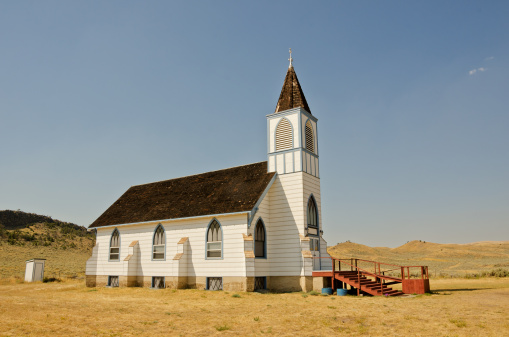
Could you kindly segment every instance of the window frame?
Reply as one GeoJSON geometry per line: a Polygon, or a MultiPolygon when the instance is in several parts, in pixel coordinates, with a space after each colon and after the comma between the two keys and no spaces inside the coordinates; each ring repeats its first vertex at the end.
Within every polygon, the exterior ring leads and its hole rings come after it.
{"type": "Polygon", "coordinates": [[[289,119],[285,117],[282,117],[277,123],[276,127],[274,130],[274,152],[281,152],[291,150],[295,148],[294,132],[294,128],[293,125],[289,119]],[[277,141],[278,129],[283,120],[285,120],[289,123],[290,127],[290,133],[291,143],[290,147],[281,149],[278,149],[277,145],[278,145],[277,141]]]}
{"type": "Polygon", "coordinates": [[[151,285],[151,289],[164,289],[166,288],[165,277],[163,276],[152,276],[151,285]],[[162,278],[162,287],[155,287],[155,278],[162,278]]]}
{"type": "Polygon", "coordinates": [[[311,119],[308,118],[304,124],[304,142],[305,146],[304,147],[307,151],[312,153],[315,154],[316,152],[315,132],[311,119]],[[308,149],[308,139],[307,134],[308,124],[309,122],[309,128],[311,131],[311,139],[312,150],[308,149]]]}
{"type": "Polygon", "coordinates": [[[257,221],[255,225],[254,232],[254,251],[255,259],[267,259],[267,234],[266,227],[261,217],[257,220],[257,221]],[[259,224],[263,230],[264,237],[263,244],[263,255],[261,256],[257,256],[257,251],[256,246],[257,248],[257,244],[258,231],[257,231],[259,224]]]}
{"type": "Polygon", "coordinates": [[[166,259],[166,245],[167,241],[166,236],[166,232],[163,225],[162,224],[158,224],[154,230],[153,234],[152,247],[152,251],[151,260],[154,261],[165,261],[166,259]],[[163,232],[164,244],[154,245],[157,232],[159,228],[161,228],[163,232]],[[155,251],[155,247],[160,247],[163,246],[163,258],[156,258],[154,257],[155,251]]]}
{"type": "Polygon", "coordinates": [[[108,280],[107,287],[113,287],[111,288],[119,287],[120,282],[119,281],[119,276],[117,275],[108,275],[108,280]],[[112,278],[116,278],[117,282],[117,285],[112,285],[111,282],[112,278]]]}
{"type": "Polygon", "coordinates": [[[208,260],[222,260],[223,258],[224,237],[222,229],[222,226],[219,221],[215,218],[213,218],[209,223],[207,227],[207,229],[205,233],[205,259],[208,260]],[[211,226],[215,223],[217,223],[219,227],[219,233],[221,237],[220,241],[208,241],[209,233],[211,226]],[[220,243],[220,249],[209,249],[209,244],[212,243],[216,243],[214,244],[220,243]],[[214,251],[216,252],[219,251],[221,256],[217,257],[208,256],[209,251],[214,251]]]}
{"type": "Polygon", "coordinates": [[[320,235],[320,229],[318,211],[318,207],[315,199],[313,195],[314,194],[311,194],[308,200],[307,206],[306,209],[306,236],[319,237],[320,235]],[[316,226],[310,226],[310,204],[314,204],[314,213],[315,211],[314,217],[316,222],[316,226]],[[309,228],[317,229],[316,230],[316,234],[310,234],[309,232],[309,228]]]}
{"type": "Polygon", "coordinates": [[[265,276],[255,276],[254,289],[254,291],[263,290],[267,290],[267,277],[265,276]],[[261,282],[263,282],[263,287],[261,288],[257,288],[256,286],[261,282]]]}
{"type": "Polygon", "coordinates": [[[222,291],[223,289],[224,284],[223,283],[223,277],[207,277],[206,280],[206,290],[213,291],[222,291]],[[221,285],[220,289],[210,289],[210,280],[213,279],[219,279],[221,283],[221,285]]]}
{"type": "Polygon", "coordinates": [[[108,253],[108,261],[111,262],[118,262],[120,261],[121,245],[121,237],[118,228],[115,228],[112,232],[110,236],[109,248],[108,253]],[[112,240],[115,233],[117,233],[118,237],[118,246],[116,246],[112,247],[112,240]],[[118,249],[118,253],[112,253],[114,254],[118,254],[118,258],[117,259],[113,259],[111,258],[112,252],[112,248],[116,248],[118,249]]]}

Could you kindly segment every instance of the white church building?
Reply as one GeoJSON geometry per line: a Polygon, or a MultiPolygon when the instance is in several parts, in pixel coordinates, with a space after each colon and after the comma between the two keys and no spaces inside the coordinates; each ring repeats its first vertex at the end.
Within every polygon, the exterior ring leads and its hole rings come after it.
{"type": "Polygon", "coordinates": [[[313,270],[331,270],[331,265],[322,229],[317,118],[311,113],[290,58],[290,64],[275,111],[267,116],[267,161],[163,181],[134,186],[130,188],[94,222],[88,228],[96,230],[96,244],[86,266],[86,285],[90,287],[109,286],[137,286],[159,288],[188,288],[237,291],[252,291],[262,289],[274,291],[308,291],[330,285],[330,278],[312,277],[313,270]]]}

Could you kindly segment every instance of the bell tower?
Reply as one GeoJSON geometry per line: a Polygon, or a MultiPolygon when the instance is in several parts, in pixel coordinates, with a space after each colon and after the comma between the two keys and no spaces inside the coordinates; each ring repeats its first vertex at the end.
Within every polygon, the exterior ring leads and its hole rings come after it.
{"type": "Polygon", "coordinates": [[[312,114],[299,82],[294,68],[290,50],[290,62],[283,85],[274,113],[267,115],[268,145],[268,172],[277,172],[276,179],[269,195],[272,205],[270,211],[271,225],[287,234],[294,233],[295,243],[292,249],[299,249],[303,257],[300,273],[306,276],[311,276],[312,271],[324,268],[321,257],[328,256],[326,249],[327,245],[322,236],[321,204],[317,124],[317,118],[312,114]]]}
{"type": "Polygon", "coordinates": [[[267,115],[268,143],[268,172],[276,172],[280,175],[298,172],[305,172],[315,177],[319,178],[319,163],[317,129],[317,118],[312,115],[293,66],[293,62],[290,49],[290,62],[281,93],[274,113],[267,115]]]}

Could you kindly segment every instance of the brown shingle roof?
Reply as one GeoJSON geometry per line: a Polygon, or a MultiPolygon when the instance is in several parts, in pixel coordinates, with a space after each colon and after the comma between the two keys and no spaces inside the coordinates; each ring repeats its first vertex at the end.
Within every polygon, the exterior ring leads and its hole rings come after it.
{"type": "Polygon", "coordinates": [[[262,162],[169,180],[134,186],[130,188],[96,220],[88,227],[90,228],[131,223],[172,219],[206,215],[251,211],[275,174],[274,172],[267,173],[267,161],[262,162]]]}
{"type": "Polygon", "coordinates": [[[282,89],[275,111],[275,113],[294,108],[301,107],[310,113],[311,112],[304,95],[293,66],[290,66],[287,72],[282,89]]]}

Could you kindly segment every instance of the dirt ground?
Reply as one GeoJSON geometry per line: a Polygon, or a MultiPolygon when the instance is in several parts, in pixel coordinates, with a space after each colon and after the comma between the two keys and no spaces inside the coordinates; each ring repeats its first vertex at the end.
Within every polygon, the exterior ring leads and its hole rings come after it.
{"type": "Polygon", "coordinates": [[[433,294],[396,298],[343,296],[315,296],[303,293],[273,294],[215,292],[200,290],[154,290],[143,288],[86,288],[83,281],[71,280],[59,283],[18,283],[6,280],[0,281],[0,336],[32,335],[37,336],[127,336],[138,335],[149,336],[158,335],[183,336],[234,335],[323,336],[347,334],[376,336],[399,335],[428,336],[509,336],[509,279],[444,279],[430,280],[433,294]]]}

